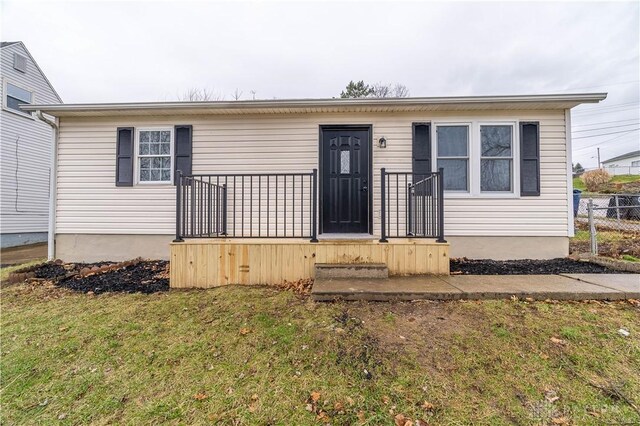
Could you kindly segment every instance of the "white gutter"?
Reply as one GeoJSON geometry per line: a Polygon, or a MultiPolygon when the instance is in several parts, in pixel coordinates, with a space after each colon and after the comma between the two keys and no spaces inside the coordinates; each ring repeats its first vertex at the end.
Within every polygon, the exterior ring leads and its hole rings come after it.
{"type": "Polygon", "coordinates": [[[51,150],[50,184],[49,199],[48,232],[48,260],[53,260],[55,256],[55,215],[56,196],[57,156],[58,132],[58,124],[54,121],[52,121],[45,117],[40,110],[36,110],[36,115],[39,119],[52,127],[53,133],[53,138],[51,150]]]}
{"type": "Polygon", "coordinates": [[[51,114],[58,112],[87,112],[174,109],[203,109],[214,110],[218,109],[279,108],[311,108],[334,107],[371,107],[445,105],[469,105],[491,103],[547,103],[560,102],[580,104],[585,103],[598,103],[607,97],[607,93],[579,93],[574,94],[517,95],[483,96],[433,97],[399,98],[367,98],[345,99],[336,98],[324,99],[288,99],[266,100],[212,101],[180,102],[153,102],[119,103],[58,104],[46,104],[24,105],[20,108],[25,111],[31,111],[42,110],[51,114]]]}

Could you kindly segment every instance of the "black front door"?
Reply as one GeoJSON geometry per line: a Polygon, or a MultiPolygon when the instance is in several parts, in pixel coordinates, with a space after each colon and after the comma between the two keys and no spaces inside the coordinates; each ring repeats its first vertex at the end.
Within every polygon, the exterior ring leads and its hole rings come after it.
{"type": "Polygon", "coordinates": [[[370,127],[330,127],[321,127],[321,140],[322,226],[322,233],[369,233],[369,207],[371,183],[370,178],[370,127]]]}

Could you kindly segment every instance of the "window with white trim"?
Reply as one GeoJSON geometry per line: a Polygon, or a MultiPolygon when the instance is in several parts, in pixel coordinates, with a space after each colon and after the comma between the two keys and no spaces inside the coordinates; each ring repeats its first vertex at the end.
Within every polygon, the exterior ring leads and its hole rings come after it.
{"type": "Polygon", "coordinates": [[[137,137],[137,151],[138,181],[141,183],[172,183],[172,129],[139,129],[137,137]]]}
{"type": "Polygon", "coordinates": [[[444,189],[450,191],[469,192],[469,177],[470,173],[469,166],[469,125],[436,125],[437,155],[437,168],[444,168],[444,189]]]}
{"type": "Polygon", "coordinates": [[[480,188],[481,192],[513,192],[513,133],[514,129],[512,125],[480,125],[480,188]]]}
{"type": "Polygon", "coordinates": [[[4,104],[5,108],[21,114],[31,116],[31,114],[21,110],[20,105],[33,103],[33,93],[30,91],[22,88],[11,83],[6,80],[4,90],[5,95],[4,104]]]}

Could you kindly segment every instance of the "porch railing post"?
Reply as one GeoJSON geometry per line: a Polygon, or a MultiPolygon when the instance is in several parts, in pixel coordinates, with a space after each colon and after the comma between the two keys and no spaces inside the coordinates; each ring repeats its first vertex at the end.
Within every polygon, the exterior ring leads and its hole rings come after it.
{"type": "Polygon", "coordinates": [[[379,241],[382,243],[388,242],[386,235],[386,191],[385,184],[386,180],[385,178],[386,172],[386,168],[381,168],[381,187],[380,191],[381,201],[381,215],[380,213],[381,221],[381,237],[379,241]]]}
{"type": "Polygon", "coordinates": [[[412,200],[411,193],[412,185],[410,182],[407,186],[407,221],[406,228],[408,237],[409,236],[413,235],[412,228],[412,200]]]}
{"type": "Polygon", "coordinates": [[[311,221],[312,225],[311,234],[311,242],[318,242],[317,235],[317,200],[318,196],[317,175],[317,169],[313,168],[312,179],[312,216],[311,221]]]}
{"type": "Polygon", "coordinates": [[[176,193],[176,238],[172,241],[177,242],[183,242],[181,234],[181,213],[182,208],[181,201],[182,172],[179,170],[177,170],[177,174],[176,193]]]}
{"type": "MultiPolygon", "coordinates": [[[[223,195],[222,198],[222,235],[227,235],[227,185],[223,183],[222,188],[223,195]]],[[[235,210],[235,205],[234,208],[235,210]]]]}
{"type": "Polygon", "coordinates": [[[446,242],[444,235],[444,169],[439,167],[438,172],[438,237],[437,242],[444,243],[446,242]]]}

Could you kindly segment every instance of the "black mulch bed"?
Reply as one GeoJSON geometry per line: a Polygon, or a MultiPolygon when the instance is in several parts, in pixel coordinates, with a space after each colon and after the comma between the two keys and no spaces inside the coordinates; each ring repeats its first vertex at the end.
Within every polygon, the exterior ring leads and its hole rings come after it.
{"type": "Polygon", "coordinates": [[[78,276],[73,276],[59,280],[56,285],[77,291],[81,291],[86,293],[91,292],[98,294],[108,292],[144,293],[147,294],[169,290],[169,279],[166,270],[168,263],[167,261],[141,261],[141,262],[112,271],[90,275],[84,277],[78,276]]]}
{"type": "Polygon", "coordinates": [[[67,274],[77,273],[84,268],[90,268],[95,266],[99,267],[110,262],[102,262],[89,264],[87,263],[81,263],[65,264],[53,262],[48,262],[28,269],[34,273],[35,278],[38,278],[50,280],[56,280],[66,276],[67,274]]]}
{"type": "Polygon", "coordinates": [[[517,275],[540,274],[581,273],[626,273],[621,271],[611,269],[603,266],[588,262],[574,260],[566,258],[560,258],[548,260],[532,260],[528,259],[522,260],[497,261],[488,259],[476,260],[462,258],[460,259],[450,259],[450,273],[455,274],[498,275],[517,275]]]}

